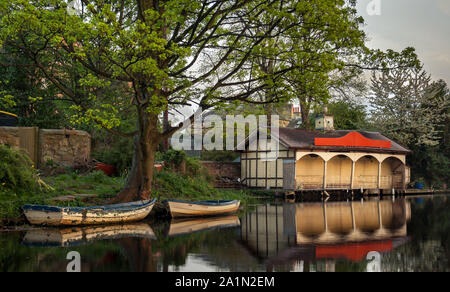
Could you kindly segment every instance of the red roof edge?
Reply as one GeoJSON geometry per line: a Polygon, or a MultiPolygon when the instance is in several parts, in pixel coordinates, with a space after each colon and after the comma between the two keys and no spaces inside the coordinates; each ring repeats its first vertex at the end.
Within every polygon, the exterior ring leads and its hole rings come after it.
{"type": "Polygon", "coordinates": [[[370,139],[365,137],[358,132],[352,132],[341,138],[315,138],[315,146],[334,146],[355,147],[359,147],[380,148],[391,149],[392,145],[391,141],[377,140],[370,139]]]}

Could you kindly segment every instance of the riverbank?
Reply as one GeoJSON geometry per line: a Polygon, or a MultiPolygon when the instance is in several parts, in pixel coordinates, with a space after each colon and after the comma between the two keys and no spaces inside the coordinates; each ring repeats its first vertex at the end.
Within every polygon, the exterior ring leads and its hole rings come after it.
{"type": "MultiPolygon", "coordinates": [[[[21,208],[25,204],[48,205],[67,207],[82,207],[103,205],[117,194],[121,189],[125,183],[126,177],[109,177],[100,172],[94,172],[86,174],[69,173],[53,177],[42,178],[52,189],[41,193],[20,194],[0,193],[0,227],[11,226],[23,226],[27,224],[21,208]]],[[[154,192],[153,197],[161,201],[168,199],[175,199],[191,201],[208,200],[241,200],[243,206],[256,200],[248,192],[239,190],[222,190],[214,189],[209,182],[202,178],[196,178],[185,176],[172,172],[161,172],[155,175],[154,192]]],[[[164,210],[162,205],[159,203],[152,215],[165,216],[164,210]]]]}

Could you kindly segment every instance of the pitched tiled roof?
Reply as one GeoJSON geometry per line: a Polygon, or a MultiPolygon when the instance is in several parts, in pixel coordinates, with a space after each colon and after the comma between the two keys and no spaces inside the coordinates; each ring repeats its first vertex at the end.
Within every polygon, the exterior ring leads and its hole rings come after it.
{"type": "Polygon", "coordinates": [[[390,139],[377,132],[353,131],[334,131],[324,132],[307,130],[297,129],[279,128],[279,140],[287,146],[292,149],[316,150],[335,151],[362,151],[382,153],[410,154],[411,151],[390,139]],[[381,148],[337,146],[315,146],[315,138],[341,138],[353,132],[357,132],[369,139],[375,140],[390,141],[391,143],[391,148],[381,148]]]}

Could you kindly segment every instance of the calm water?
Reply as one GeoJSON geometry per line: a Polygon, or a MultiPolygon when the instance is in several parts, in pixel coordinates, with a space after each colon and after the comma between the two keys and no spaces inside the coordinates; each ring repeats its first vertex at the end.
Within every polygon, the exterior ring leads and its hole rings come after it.
{"type": "Polygon", "coordinates": [[[74,251],[81,253],[82,271],[186,271],[194,272],[211,271],[233,271],[237,272],[258,271],[450,271],[450,201],[447,196],[391,200],[371,200],[352,202],[302,203],[278,203],[254,206],[240,216],[165,222],[153,222],[119,226],[87,228],[52,229],[13,233],[0,233],[0,271],[65,271],[69,262],[66,257],[69,252],[74,251]]]}

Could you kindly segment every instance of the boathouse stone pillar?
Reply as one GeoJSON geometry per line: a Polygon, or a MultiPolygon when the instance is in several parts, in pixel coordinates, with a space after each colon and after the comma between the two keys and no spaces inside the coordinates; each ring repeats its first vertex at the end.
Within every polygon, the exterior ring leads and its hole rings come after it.
{"type": "Polygon", "coordinates": [[[382,167],[382,163],[383,162],[379,161],[378,170],[378,190],[381,190],[381,175],[382,167]]]}
{"type": "Polygon", "coordinates": [[[323,183],[323,189],[326,190],[327,186],[327,169],[328,161],[324,161],[324,168],[323,183]]]}
{"type": "Polygon", "coordinates": [[[356,163],[353,159],[352,161],[352,165],[351,176],[351,180],[350,189],[352,190],[354,189],[355,181],[355,171],[356,163]]]}

